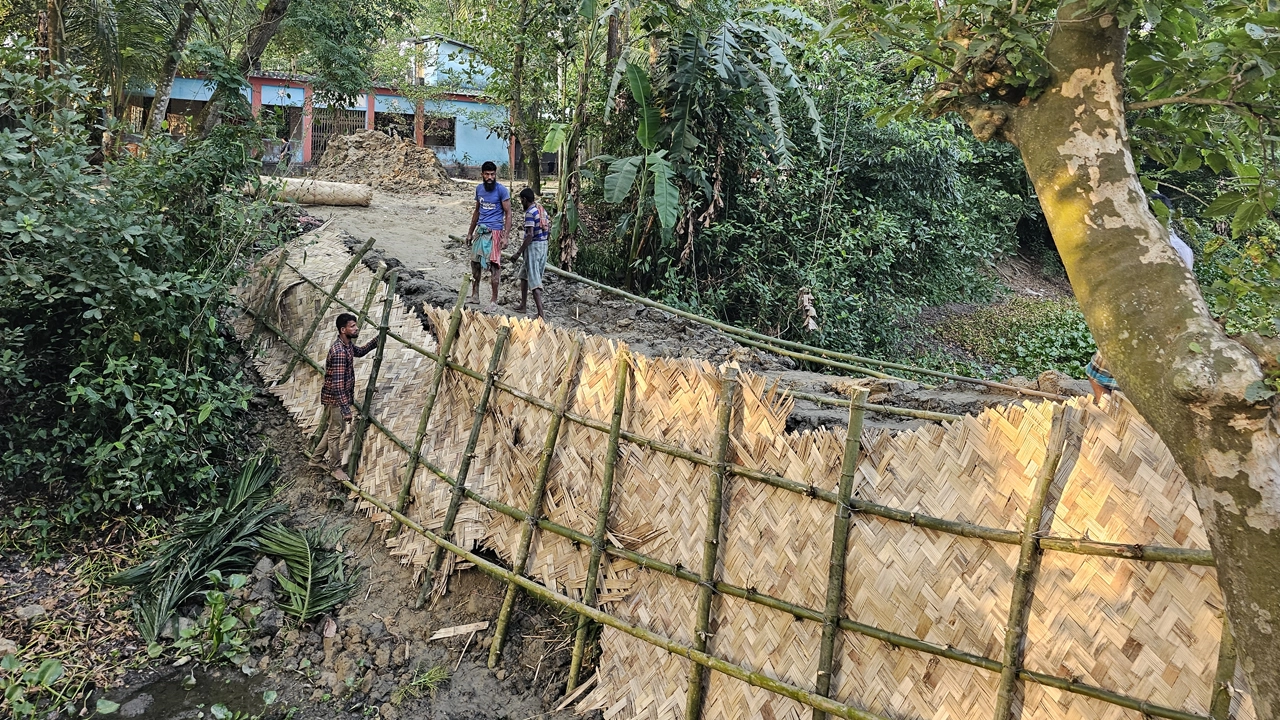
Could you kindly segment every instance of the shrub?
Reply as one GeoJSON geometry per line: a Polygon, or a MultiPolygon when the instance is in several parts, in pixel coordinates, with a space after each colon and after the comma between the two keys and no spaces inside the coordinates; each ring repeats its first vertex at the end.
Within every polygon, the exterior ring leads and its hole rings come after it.
{"type": "Polygon", "coordinates": [[[275,234],[268,206],[244,202],[238,189],[258,171],[246,140],[252,129],[223,127],[208,139],[179,145],[163,137],[145,144],[139,153],[98,167],[91,165],[91,108],[88,89],[70,67],[40,64],[30,44],[19,42],[0,51],[0,179],[5,204],[0,209],[0,404],[0,452],[5,498],[16,505],[0,522],[5,532],[73,527],[93,516],[185,504],[215,493],[221,465],[236,436],[237,410],[244,408],[252,389],[225,361],[233,348],[217,319],[243,266],[242,257],[255,240],[275,234]]]}
{"type": "Polygon", "coordinates": [[[1039,300],[1016,298],[1002,304],[985,307],[964,315],[951,318],[934,329],[938,335],[982,357],[1006,367],[1011,374],[1020,374],[1032,377],[1047,369],[1057,370],[1077,378],[1083,378],[1085,366],[1097,348],[1077,303],[1073,300],[1039,300]]]}

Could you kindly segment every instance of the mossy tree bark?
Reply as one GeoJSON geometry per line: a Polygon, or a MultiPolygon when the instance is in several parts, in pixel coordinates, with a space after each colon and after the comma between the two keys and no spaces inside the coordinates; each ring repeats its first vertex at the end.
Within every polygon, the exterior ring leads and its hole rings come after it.
{"type": "Polygon", "coordinates": [[[1046,54],[1054,73],[1044,94],[1016,105],[963,100],[956,106],[979,139],[1005,139],[1019,149],[1089,327],[1126,395],[1159,433],[1192,483],[1214,554],[1238,648],[1261,717],[1280,716],[1280,397],[1263,398],[1265,372],[1276,369],[1276,343],[1255,337],[1232,338],[1212,318],[1195,279],[1168,242],[1167,232],[1149,209],[1128,142],[1123,89],[1127,33],[1108,12],[1090,11],[1086,0],[1063,1],[1046,54]]]}

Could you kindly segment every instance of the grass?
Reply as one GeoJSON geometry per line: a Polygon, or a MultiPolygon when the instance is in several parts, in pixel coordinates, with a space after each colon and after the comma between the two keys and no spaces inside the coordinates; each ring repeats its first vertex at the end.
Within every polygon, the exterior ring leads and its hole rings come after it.
{"type": "Polygon", "coordinates": [[[445,665],[436,665],[424,670],[419,668],[410,682],[398,688],[392,694],[391,699],[392,705],[399,705],[405,697],[419,698],[426,694],[434,697],[440,686],[450,679],[451,673],[445,665]]]}

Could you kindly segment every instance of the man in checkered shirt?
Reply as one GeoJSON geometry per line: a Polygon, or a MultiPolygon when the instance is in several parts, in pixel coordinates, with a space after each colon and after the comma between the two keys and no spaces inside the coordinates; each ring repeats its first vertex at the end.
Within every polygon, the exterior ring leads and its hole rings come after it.
{"type": "Polygon", "coordinates": [[[325,367],[325,377],[321,395],[321,401],[327,421],[326,431],[313,455],[313,464],[326,469],[341,480],[350,479],[341,467],[342,455],[347,440],[346,436],[354,402],[355,377],[353,359],[367,354],[375,348],[376,338],[362,346],[355,345],[353,341],[360,334],[356,316],[349,313],[342,313],[336,318],[337,337],[329,349],[325,367]]]}

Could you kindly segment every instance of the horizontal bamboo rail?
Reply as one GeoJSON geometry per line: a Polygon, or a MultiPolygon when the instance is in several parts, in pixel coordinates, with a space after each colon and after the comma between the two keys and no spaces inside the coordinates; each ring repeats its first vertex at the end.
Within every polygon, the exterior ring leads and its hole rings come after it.
{"type": "MultiPolygon", "coordinates": [[[[723,673],[841,717],[872,718],[876,717],[684,646],[568,598],[483,559],[435,535],[347,481],[347,487],[437,545],[438,550],[449,550],[537,596],[723,673]]],[[[1211,554],[1207,551],[1119,544],[1067,538],[1041,538],[1041,549],[1134,560],[1214,565],[1211,554]]],[[[1021,544],[1023,533],[927,516],[854,499],[849,502],[852,510],[951,534],[1011,544],[1021,544]]],[[[1205,720],[1205,716],[1189,713],[1056,676],[1019,669],[1016,677],[1170,720],[1205,720]]],[[[840,617],[838,627],[895,645],[999,673],[1005,669],[999,661],[899,634],[840,617]]],[[[487,508],[590,547],[593,539],[588,535],[475,493],[421,456],[418,462],[464,497],[487,508]]],[[[717,581],[708,583],[715,591],[791,614],[798,619],[824,623],[824,612],[794,604],[744,588],[717,581]]],[[[835,504],[839,500],[833,492],[734,464],[725,464],[729,473],[835,504]]],[[[691,583],[704,583],[704,578],[689,570],[612,544],[602,549],[608,554],[691,583]]],[[[713,458],[624,431],[618,435],[629,442],[706,466],[714,466],[713,458]]],[[[490,381],[494,388],[554,413],[554,405],[470,368],[448,362],[447,367],[471,378],[490,381]]],[[[280,328],[250,308],[244,310],[283,340],[299,359],[321,374],[324,369],[297,346],[280,328]]],[[[370,422],[400,449],[410,452],[412,448],[369,413],[370,422]]],[[[567,412],[564,418],[601,432],[610,432],[610,425],[567,412]]],[[[440,357],[390,332],[398,341],[430,357],[440,357]]]]}
{"type": "MultiPolygon", "coordinates": [[[[664,311],[734,336],[746,338],[769,345],[783,347],[828,359],[845,361],[862,363],[897,370],[989,387],[1019,394],[1057,400],[1066,399],[1061,395],[1023,388],[998,382],[964,376],[901,363],[897,363],[835,351],[773,337],[720,322],[597,282],[548,264],[547,271],[617,296],[664,311]]],[[[813,362],[824,362],[820,358],[813,362]]]]}

